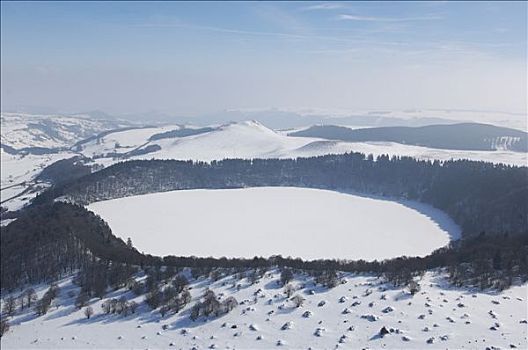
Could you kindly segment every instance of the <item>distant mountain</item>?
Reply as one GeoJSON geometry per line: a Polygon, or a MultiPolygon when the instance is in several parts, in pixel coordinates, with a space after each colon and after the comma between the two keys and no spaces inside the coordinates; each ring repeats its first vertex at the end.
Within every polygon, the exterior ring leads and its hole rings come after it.
{"type": "MultiPolygon", "coordinates": [[[[269,128],[274,129],[287,129],[303,127],[316,124],[329,125],[345,125],[371,127],[394,126],[421,126],[433,124],[452,124],[458,121],[436,117],[418,117],[406,118],[394,116],[384,116],[372,114],[363,114],[343,116],[338,116],[326,113],[313,113],[307,114],[281,110],[277,109],[269,109],[267,110],[252,110],[248,111],[238,110],[229,110],[201,116],[191,119],[193,124],[202,125],[221,124],[229,121],[238,122],[248,120],[255,120],[269,128]]],[[[187,118],[186,120],[178,120],[178,122],[190,122],[187,118]]]]}
{"type": "Polygon", "coordinates": [[[288,154],[314,140],[290,137],[276,132],[255,121],[244,121],[212,127],[195,128],[175,125],[155,126],[139,128],[126,128],[103,133],[78,143],[73,149],[87,157],[100,158],[113,157],[122,158],[191,159],[208,161],[228,158],[257,158],[280,157],[288,154]]]}
{"type": "Polygon", "coordinates": [[[332,125],[313,126],[307,129],[291,133],[288,136],[311,137],[352,142],[393,142],[403,144],[441,149],[486,151],[507,150],[521,152],[528,152],[528,134],[522,131],[485,124],[468,123],[446,125],[433,125],[418,127],[389,127],[354,129],[332,125]]]}

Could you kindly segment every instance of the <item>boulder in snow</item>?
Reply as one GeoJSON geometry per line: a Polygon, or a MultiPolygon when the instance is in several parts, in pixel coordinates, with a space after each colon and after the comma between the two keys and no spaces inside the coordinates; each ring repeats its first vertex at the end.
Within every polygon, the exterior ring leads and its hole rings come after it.
{"type": "Polygon", "coordinates": [[[379,318],[378,316],[371,314],[365,314],[360,316],[362,317],[360,318],[365,319],[371,322],[377,321],[379,318]]]}
{"type": "Polygon", "coordinates": [[[315,336],[320,337],[324,334],[322,333],[326,330],[323,328],[317,328],[314,333],[315,336]]]}
{"type": "Polygon", "coordinates": [[[305,311],[302,315],[302,317],[307,318],[309,318],[313,316],[313,313],[310,311],[309,310],[305,311]]]}
{"type": "Polygon", "coordinates": [[[394,311],[394,308],[390,307],[392,306],[388,306],[381,311],[384,313],[389,313],[394,311]]]}
{"type": "Polygon", "coordinates": [[[386,335],[390,333],[384,325],[380,330],[378,334],[379,334],[380,337],[384,337],[386,335]]]}
{"type": "Polygon", "coordinates": [[[291,321],[287,321],[289,322],[284,323],[281,328],[281,330],[288,330],[292,328],[293,327],[293,323],[291,321]]]}

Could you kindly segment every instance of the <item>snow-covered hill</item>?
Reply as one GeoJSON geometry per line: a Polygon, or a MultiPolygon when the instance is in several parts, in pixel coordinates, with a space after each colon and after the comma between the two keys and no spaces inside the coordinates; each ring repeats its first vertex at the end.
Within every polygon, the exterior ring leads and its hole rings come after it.
{"type": "Polygon", "coordinates": [[[94,118],[88,115],[69,116],[63,115],[37,115],[17,113],[1,113],[1,146],[0,150],[1,162],[1,205],[11,210],[17,210],[26,204],[43,188],[48,185],[44,183],[36,184],[35,179],[43,168],[59,160],[76,156],[69,149],[74,143],[105,131],[128,125],[127,122],[115,120],[105,120],[94,118]]]}
{"type": "Polygon", "coordinates": [[[113,133],[98,139],[82,145],[80,152],[89,157],[104,157],[110,155],[124,154],[134,151],[139,154],[126,157],[132,159],[175,159],[208,161],[229,158],[286,158],[307,157],[328,154],[341,154],[347,152],[360,152],[377,156],[383,154],[414,157],[419,159],[434,160],[466,159],[523,166],[527,164],[527,154],[518,152],[502,151],[468,151],[436,149],[424,147],[406,145],[390,142],[354,142],[332,141],[306,137],[291,137],[282,132],[272,130],[255,121],[245,121],[212,127],[209,131],[190,136],[159,139],[149,141],[151,136],[169,130],[177,130],[180,126],[170,126],[130,130],[113,133]]]}
{"type": "Polygon", "coordinates": [[[1,141],[2,145],[18,150],[22,149],[35,147],[53,149],[60,148],[67,148],[71,146],[76,142],[97,134],[103,131],[113,129],[127,125],[127,122],[115,120],[104,120],[83,116],[74,117],[62,115],[37,115],[14,113],[1,113],[1,120],[2,129],[1,136],[1,141]]]}
{"type": "Polygon", "coordinates": [[[1,164],[0,171],[1,176],[0,189],[0,201],[2,206],[7,208],[12,211],[20,209],[39,193],[38,188],[42,189],[48,186],[44,183],[36,184],[35,179],[44,168],[59,160],[72,157],[75,155],[69,152],[65,152],[37,155],[29,154],[25,155],[15,154],[9,154],[0,148],[0,160],[1,164]]]}
{"type": "Polygon", "coordinates": [[[294,138],[279,134],[272,130],[255,121],[243,121],[245,122],[232,123],[221,126],[210,132],[185,138],[163,140],[157,143],[161,148],[161,150],[150,155],[145,155],[146,159],[151,156],[157,158],[188,159],[197,159],[206,161],[227,158],[265,158],[276,157],[281,154],[285,154],[311,141],[313,139],[307,139],[295,140],[294,138]]]}
{"type": "MultiPolygon", "coordinates": [[[[46,315],[37,317],[32,308],[17,312],[11,319],[12,329],[1,338],[1,349],[142,349],[146,348],[183,349],[268,349],[272,348],[305,349],[527,349],[526,300],[528,290],[526,284],[513,287],[503,292],[479,292],[469,289],[450,287],[441,271],[428,271],[420,282],[421,290],[413,296],[405,289],[391,287],[378,277],[366,275],[343,274],[342,283],[330,290],[313,283],[313,279],[305,275],[297,275],[291,284],[294,288],[293,295],[301,295],[305,300],[299,308],[287,297],[279,283],[279,271],[272,270],[254,284],[239,275],[228,275],[216,281],[203,277],[190,281],[191,302],[177,314],[169,313],[163,317],[158,310],[151,310],[144,302],[144,296],[137,296],[127,289],[110,291],[104,299],[93,298],[88,302],[94,313],[88,320],[84,314],[85,308],[79,310],[73,304],[79,289],[69,278],[61,281],[59,295],[46,315]],[[232,296],[240,303],[229,313],[220,317],[200,318],[194,322],[190,320],[190,309],[209,287],[222,299],[232,296]],[[104,314],[102,306],[109,298],[122,298],[139,303],[136,312],[128,315],[104,314]],[[381,337],[380,332],[384,326],[388,333],[381,337]]],[[[46,285],[36,287],[39,297],[46,291],[46,285]]],[[[137,276],[137,280],[143,280],[145,276],[137,276]]]]}
{"type": "Polygon", "coordinates": [[[149,138],[154,135],[171,130],[177,130],[181,128],[175,124],[171,126],[159,127],[141,127],[115,131],[101,134],[94,138],[79,143],[73,148],[78,152],[82,153],[86,157],[93,157],[98,158],[122,156],[136,149],[140,148],[149,144],[149,138]]]}

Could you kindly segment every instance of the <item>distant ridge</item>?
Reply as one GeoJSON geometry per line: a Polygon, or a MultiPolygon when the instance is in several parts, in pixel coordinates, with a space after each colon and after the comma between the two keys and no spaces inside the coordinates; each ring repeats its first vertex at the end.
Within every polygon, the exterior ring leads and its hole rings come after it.
{"type": "Polygon", "coordinates": [[[528,133],[518,130],[485,124],[473,123],[461,123],[448,125],[433,125],[418,127],[385,127],[358,129],[352,129],[345,127],[330,125],[313,126],[307,129],[291,133],[288,136],[311,137],[352,142],[389,142],[442,149],[486,151],[505,150],[520,152],[528,152],[528,133]]]}

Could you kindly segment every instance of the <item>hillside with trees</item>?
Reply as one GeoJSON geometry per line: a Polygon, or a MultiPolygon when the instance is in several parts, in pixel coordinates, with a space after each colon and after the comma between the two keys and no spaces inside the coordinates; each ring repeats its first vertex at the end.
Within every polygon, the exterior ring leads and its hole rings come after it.
{"type": "Polygon", "coordinates": [[[508,150],[520,152],[528,152],[528,134],[524,131],[484,124],[472,123],[459,123],[461,124],[432,125],[417,127],[407,127],[403,126],[354,129],[339,126],[329,125],[313,126],[307,129],[291,133],[290,136],[313,137],[351,142],[394,142],[404,144],[442,149],[491,151],[496,150],[508,150]]]}

